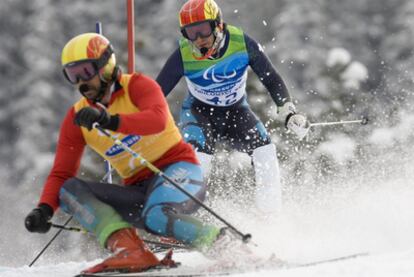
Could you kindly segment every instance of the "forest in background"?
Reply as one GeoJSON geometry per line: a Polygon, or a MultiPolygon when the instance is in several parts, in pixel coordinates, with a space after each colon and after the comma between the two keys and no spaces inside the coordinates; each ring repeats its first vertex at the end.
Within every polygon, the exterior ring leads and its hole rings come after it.
{"type": "MultiPolygon", "coordinates": [[[[337,186],[350,185],[357,187],[399,174],[405,174],[404,165],[412,161],[413,93],[414,2],[410,0],[259,0],[216,0],[222,9],[225,22],[241,27],[261,44],[288,86],[299,110],[315,122],[360,119],[363,115],[371,118],[368,126],[351,125],[342,127],[315,128],[306,141],[299,142],[285,131],[281,123],[275,119],[275,107],[267,92],[252,71],[249,77],[248,95],[252,108],[266,124],[278,148],[287,197],[295,197],[298,187],[309,192],[308,197],[335,178],[337,186]],[[352,177],[359,178],[358,182],[346,183],[352,177]]],[[[113,42],[120,66],[127,69],[126,15],[125,1],[107,0],[92,1],[34,0],[2,0],[0,4],[0,157],[1,164],[0,207],[2,217],[0,249],[9,249],[18,242],[27,246],[14,248],[12,254],[0,253],[0,262],[10,265],[25,264],[48,238],[24,231],[23,218],[37,202],[45,178],[50,170],[60,122],[67,110],[80,96],[63,78],[60,63],[60,51],[68,40],[79,33],[95,31],[95,22],[102,21],[104,34],[113,42]]],[[[175,48],[180,35],[177,14],[184,1],[158,0],[136,0],[136,69],[155,78],[165,61],[175,48]]],[[[104,171],[103,162],[89,152],[83,161],[80,175],[99,178],[104,171]]],[[[186,93],[183,81],[168,98],[173,114],[178,117],[181,100],[186,93]]],[[[66,251],[70,240],[77,236],[73,234],[61,240],[62,252],[66,251]]],[[[228,178],[222,174],[217,178],[228,178]]],[[[69,251],[73,257],[79,257],[69,251]]]]}

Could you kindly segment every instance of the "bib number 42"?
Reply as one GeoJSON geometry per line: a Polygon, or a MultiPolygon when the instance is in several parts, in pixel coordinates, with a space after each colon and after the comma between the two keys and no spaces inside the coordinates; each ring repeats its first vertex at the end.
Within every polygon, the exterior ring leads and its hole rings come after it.
{"type": "Polygon", "coordinates": [[[209,99],[206,100],[210,102],[214,105],[217,106],[229,106],[237,102],[237,93],[235,92],[233,93],[232,93],[223,97],[224,99],[222,100],[218,97],[217,96],[209,99]],[[224,105],[222,104],[224,101],[224,105]]]}

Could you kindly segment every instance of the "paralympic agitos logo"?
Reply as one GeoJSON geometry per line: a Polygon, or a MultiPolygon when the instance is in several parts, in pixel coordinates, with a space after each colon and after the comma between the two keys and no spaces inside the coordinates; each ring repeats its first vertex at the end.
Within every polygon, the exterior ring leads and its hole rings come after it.
{"type": "MultiPolygon", "coordinates": [[[[137,135],[130,135],[128,136],[127,136],[121,140],[123,144],[128,145],[126,146],[130,147],[136,143],[141,139],[141,136],[137,135]]],[[[116,155],[125,151],[120,145],[113,145],[105,154],[105,155],[111,157],[116,155]]]]}
{"type": "Polygon", "coordinates": [[[229,65],[228,63],[227,65],[226,65],[219,69],[214,65],[210,66],[203,74],[204,81],[205,80],[212,80],[216,83],[220,83],[224,81],[235,77],[237,74],[236,70],[232,70],[228,72],[227,73],[229,65]],[[217,74],[216,70],[222,72],[222,74],[217,74]]]}

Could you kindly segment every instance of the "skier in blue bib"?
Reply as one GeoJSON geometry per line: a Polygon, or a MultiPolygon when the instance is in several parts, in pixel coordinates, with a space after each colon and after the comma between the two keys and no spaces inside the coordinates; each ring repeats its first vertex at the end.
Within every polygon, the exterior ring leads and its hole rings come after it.
{"type": "Polygon", "coordinates": [[[256,187],[256,205],[262,212],[274,212],[279,210],[281,206],[281,193],[280,174],[275,145],[271,143],[270,138],[263,124],[251,110],[246,100],[246,85],[248,65],[252,68],[270,94],[277,107],[279,116],[285,121],[285,126],[301,139],[306,136],[309,129],[309,124],[305,116],[297,113],[285,84],[258,43],[238,28],[227,24],[223,22],[221,10],[214,0],[189,0],[182,7],[179,14],[180,25],[182,34],[178,47],[169,58],[156,79],[166,96],[170,93],[182,77],[185,77],[189,93],[183,103],[180,118],[180,127],[185,140],[193,145],[203,168],[205,177],[208,176],[211,166],[211,161],[216,149],[216,142],[225,141],[235,150],[249,154],[252,158],[255,171],[256,187]]]}

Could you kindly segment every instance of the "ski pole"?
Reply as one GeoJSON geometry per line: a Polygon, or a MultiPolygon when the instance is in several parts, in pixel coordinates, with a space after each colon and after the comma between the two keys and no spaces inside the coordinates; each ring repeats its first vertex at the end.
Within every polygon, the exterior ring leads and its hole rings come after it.
{"type": "Polygon", "coordinates": [[[310,127],[318,126],[322,126],[339,125],[350,124],[359,123],[362,125],[367,125],[368,123],[368,119],[369,118],[365,117],[359,120],[340,121],[332,122],[326,122],[310,123],[310,127]]]}
{"type": "Polygon", "coordinates": [[[99,124],[95,122],[92,127],[95,128],[103,134],[113,140],[115,144],[121,147],[130,154],[136,159],[141,162],[142,165],[145,166],[168,182],[191,199],[207,211],[214,216],[231,229],[237,234],[241,237],[242,241],[246,243],[250,241],[251,237],[251,234],[244,234],[224,219],[215,212],[201,201],[179,185],[178,183],[166,175],[159,169],[125,144],[119,139],[116,136],[112,135],[107,131],[99,126],[99,124]]]}
{"type": "Polygon", "coordinates": [[[51,227],[58,229],[64,230],[67,231],[79,232],[83,233],[87,233],[88,231],[85,229],[77,227],[69,227],[65,225],[62,225],[51,223],[51,227]]]}
{"type": "MultiPolygon", "coordinates": [[[[44,247],[39,253],[33,260],[29,265],[30,268],[39,258],[46,250],[59,235],[63,230],[64,229],[61,229],[56,232],[56,233],[52,238],[44,247]]],[[[67,224],[72,220],[73,216],[69,216],[71,217],[66,221],[62,227],[66,227],[67,224]]],[[[53,224],[52,225],[53,227],[53,224]]]]}
{"type": "MultiPolygon", "coordinates": [[[[75,227],[66,227],[73,218],[73,215],[71,215],[68,219],[63,225],[59,225],[52,223],[51,224],[52,227],[58,228],[61,230],[58,230],[52,238],[44,247],[29,265],[30,268],[46,250],[62,231],[63,230],[74,228],[75,227]]],[[[101,182],[108,180],[108,176],[111,176],[112,169],[106,173],[100,181],[101,182]]]]}
{"type": "MultiPolygon", "coordinates": [[[[172,243],[165,243],[151,240],[143,239],[143,240],[145,243],[154,245],[160,247],[169,248],[173,247],[175,248],[190,249],[190,247],[182,244],[172,243]]],[[[85,229],[77,227],[69,227],[65,225],[53,224],[52,222],[51,226],[58,229],[68,231],[84,233],[85,234],[89,232],[85,229]]]]}

